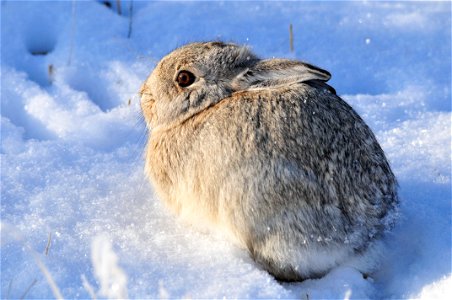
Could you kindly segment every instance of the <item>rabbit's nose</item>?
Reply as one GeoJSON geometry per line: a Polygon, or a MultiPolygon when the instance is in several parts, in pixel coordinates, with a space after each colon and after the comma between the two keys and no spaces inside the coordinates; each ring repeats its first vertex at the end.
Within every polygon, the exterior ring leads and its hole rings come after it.
{"type": "Polygon", "coordinates": [[[147,93],[147,88],[146,83],[143,83],[140,88],[140,89],[138,93],[139,94],[141,99],[142,99],[144,94],[147,93]]]}
{"type": "Polygon", "coordinates": [[[149,128],[152,119],[153,117],[153,108],[155,101],[151,92],[147,89],[145,85],[143,85],[140,90],[139,95],[140,93],[140,104],[142,112],[148,126],[149,128]]]}
{"type": "Polygon", "coordinates": [[[140,88],[140,91],[138,92],[140,99],[140,100],[142,107],[145,103],[150,102],[154,102],[154,98],[148,86],[147,86],[145,82],[140,88]]]}

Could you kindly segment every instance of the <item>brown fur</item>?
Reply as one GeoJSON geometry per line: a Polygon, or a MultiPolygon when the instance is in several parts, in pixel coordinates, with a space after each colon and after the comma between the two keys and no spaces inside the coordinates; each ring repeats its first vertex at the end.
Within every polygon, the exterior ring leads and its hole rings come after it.
{"type": "Polygon", "coordinates": [[[142,101],[143,112],[151,131],[146,152],[146,171],[159,197],[176,213],[186,220],[202,227],[224,231],[236,242],[249,250],[251,255],[271,273],[281,280],[297,280],[321,276],[337,265],[353,261],[353,265],[367,273],[374,263],[367,254],[376,252],[374,246],[385,231],[390,229],[395,218],[398,204],[396,181],[382,150],[371,131],[353,109],[335,94],[334,90],[325,83],[330,77],[329,73],[306,63],[284,60],[260,60],[247,49],[232,44],[212,43],[196,43],[177,49],[161,61],[144,85],[142,101]],[[198,77],[195,83],[187,88],[180,88],[174,80],[178,70],[189,70],[198,77]]]}

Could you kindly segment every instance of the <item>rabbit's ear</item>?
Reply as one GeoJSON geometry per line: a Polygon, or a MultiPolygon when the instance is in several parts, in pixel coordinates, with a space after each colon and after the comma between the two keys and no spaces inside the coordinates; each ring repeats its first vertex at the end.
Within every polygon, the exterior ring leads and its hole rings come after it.
{"type": "Polygon", "coordinates": [[[326,82],[331,78],[331,74],[324,70],[309,64],[297,61],[278,59],[272,59],[270,60],[263,60],[248,68],[235,77],[232,82],[233,89],[237,91],[250,88],[265,87],[270,87],[299,82],[315,81],[326,82]]]}

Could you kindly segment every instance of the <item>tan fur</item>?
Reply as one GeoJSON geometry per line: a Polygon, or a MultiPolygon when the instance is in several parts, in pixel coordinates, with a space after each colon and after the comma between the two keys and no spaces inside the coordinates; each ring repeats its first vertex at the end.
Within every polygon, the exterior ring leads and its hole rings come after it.
{"type": "Polygon", "coordinates": [[[391,228],[396,215],[398,203],[396,182],[385,157],[373,134],[358,115],[325,83],[330,77],[328,72],[303,62],[284,60],[260,60],[249,49],[232,44],[214,43],[195,43],[179,48],[161,60],[141,90],[143,112],[150,130],[150,135],[146,151],[146,171],[159,197],[177,214],[187,221],[198,226],[224,232],[241,246],[247,248],[256,261],[280,280],[298,280],[321,276],[337,265],[359,260],[361,264],[355,264],[364,272],[375,262],[363,264],[361,257],[370,250],[383,233],[391,228]],[[196,82],[185,88],[179,87],[175,80],[179,70],[187,70],[196,75],[196,82]]]}

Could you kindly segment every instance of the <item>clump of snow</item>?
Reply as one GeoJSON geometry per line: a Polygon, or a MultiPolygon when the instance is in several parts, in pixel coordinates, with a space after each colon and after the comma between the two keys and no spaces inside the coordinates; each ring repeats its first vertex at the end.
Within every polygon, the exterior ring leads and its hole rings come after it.
{"type": "Polygon", "coordinates": [[[452,276],[446,276],[441,279],[431,284],[424,287],[423,288],[419,295],[414,295],[409,298],[428,299],[448,299],[452,297],[452,276]]]}
{"type": "Polygon", "coordinates": [[[355,269],[346,267],[339,267],[332,271],[321,279],[315,279],[307,280],[299,284],[290,284],[291,287],[295,295],[302,299],[331,299],[335,298],[346,299],[365,299],[376,298],[378,295],[375,287],[371,279],[364,279],[362,274],[355,269]]]}
{"type": "Polygon", "coordinates": [[[426,298],[450,298],[451,294],[451,72],[451,4],[446,2],[343,2],[153,2],[123,1],[55,1],[50,2],[8,1],[1,2],[1,240],[1,298],[50,298],[56,296],[33,256],[23,245],[29,245],[50,274],[62,296],[69,298],[89,298],[98,293],[103,297],[162,298],[426,298]],[[157,199],[143,173],[143,153],[147,133],[139,108],[138,89],[162,55],[187,42],[218,39],[247,44],[261,57],[285,57],[305,60],[328,70],[334,75],[330,82],[359,113],[375,133],[389,159],[400,184],[401,217],[395,229],[384,240],[388,250],[379,271],[366,279],[354,269],[341,267],[319,279],[290,284],[278,282],[251,259],[246,251],[235,247],[222,237],[196,231],[175,219],[157,199]],[[295,52],[290,52],[289,25],[293,27],[295,52]],[[13,238],[19,231],[21,240],[13,238]],[[52,241],[47,250],[49,233],[52,241]]]}

